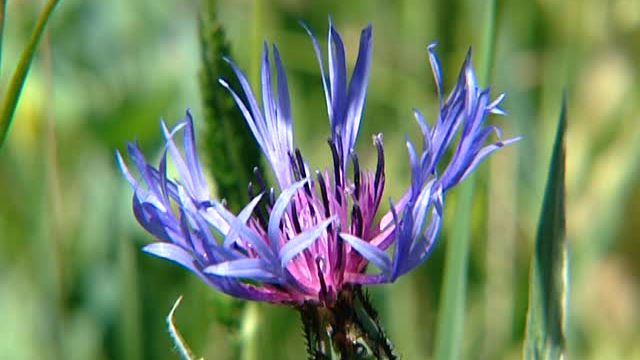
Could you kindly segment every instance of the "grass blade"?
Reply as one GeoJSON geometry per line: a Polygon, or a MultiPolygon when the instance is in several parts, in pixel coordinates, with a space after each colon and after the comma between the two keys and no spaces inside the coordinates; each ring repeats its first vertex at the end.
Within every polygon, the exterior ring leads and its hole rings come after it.
{"type": "Polygon", "coordinates": [[[466,295],[467,273],[470,237],[470,221],[474,184],[474,174],[461,185],[455,216],[456,225],[453,230],[452,236],[447,243],[444,274],[443,287],[437,321],[437,328],[434,360],[461,359],[461,343],[464,336],[464,316],[466,295]]]}
{"type": "Polygon", "coordinates": [[[4,29],[4,25],[6,17],[6,0],[0,0],[0,74],[2,74],[2,49],[3,41],[4,29]]]}
{"type": "Polygon", "coordinates": [[[567,262],[567,245],[565,235],[565,141],[566,119],[566,96],[563,100],[542,208],[538,228],[530,275],[529,305],[524,352],[524,359],[561,359],[565,357],[565,338],[564,331],[568,281],[567,262]]]}
{"type": "MultiPolygon", "coordinates": [[[[466,296],[468,262],[471,234],[471,216],[475,179],[475,175],[471,175],[461,186],[455,216],[456,224],[452,232],[451,238],[447,244],[443,284],[438,315],[434,359],[441,360],[458,359],[462,357],[462,348],[461,344],[464,337],[464,324],[466,296]]],[[[484,27],[482,73],[481,81],[486,86],[490,80],[494,61],[496,30],[496,0],[490,0],[487,5],[484,27]]]]}
{"type": "MultiPolygon", "coordinates": [[[[45,6],[37,21],[36,26],[27,45],[22,54],[18,64],[10,82],[8,90],[4,97],[0,111],[0,149],[5,142],[17,104],[36,50],[45,28],[48,21],[59,0],[49,0],[45,6]]],[[[4,13],[1,20],[4,21],[4,13]]]]}

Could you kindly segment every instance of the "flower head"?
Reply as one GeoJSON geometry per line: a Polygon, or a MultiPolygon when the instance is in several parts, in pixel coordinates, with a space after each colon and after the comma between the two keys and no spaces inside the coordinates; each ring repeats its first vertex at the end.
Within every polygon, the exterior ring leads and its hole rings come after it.
{"type": "Polygon", "coordinates": [[[141,177],[141,182],[133,176],[118,152],[117,157],[123,173],[134,189],[133,210],[138,222],[160,241],[146,246],[145,252],[176,262],[192,271],[213,287],[233,296],[260,301],[301,303],[307,301],[330,305],[344,287],[350,284],[375,284],[391,282],[421,264],[429,255],[441,227],[445,193],[469,175],[478,164],[492,152],[516,139],[485,144],[491,133],[501,134],[497,127],[483,124],[490,113],[503,114],[500,105],[503,95],[491,102],[489,90],[478,87],[470,53],[465,61],[455,87],[445,99],[443,92],[441,68],[433,43],[427,48],[439,95],[439,111],[432,127],[418,110],[415,115],[423,137],[423,145],[419,150],[407,139],[407,146],[411,171],[411,185],[399,201],[391,204],[389,212],[378,222],[376,218],[385,185],[383,139],[382,134],[375,135],[372,140],[378,156],[377,168],[370,170],[361,169],[354,149],[364,108],[372,55],[372,26],[367,26],[361,33],[359,51],[353,72],[348,80],[343,40],[331,23],[328,35],[328,63],[324,64],[321,49],[311,30],[307,27],[320,66],[331,132],[328,144],[333,163],[332,169],[313,172],[294,143],[287,79],[277,47],[273,47],[276,84],[273,88],[269,49],[265,43],[262,65],[261,107],[245,75],[231,60],[227,60],[239,80],[241,93],[231,88],[225,80],[219,80],[235,100],[272,169],[277,183],[277,190],[267,188],[262,178],[249,188],[251,200],[238,214],[231,213],[222,202],[212,198],[198,158],[191,114],[187,112],[186,118],[171,131],[161,123],[167,144],[158,168],[150,165],[136,144],[128,144],[130,156],[141,177]],[[171,157],[179,177],[173,180],[167,176],[167,155],[171,157]],[[183,154],[178,148],[173,136],[179,131],[183,131],[183,154]],[[444,154],[451,149],[453,155],[444,163],[444,154]],[[377,269],[371,272],[365,270],[372,263],[377,269]]]}

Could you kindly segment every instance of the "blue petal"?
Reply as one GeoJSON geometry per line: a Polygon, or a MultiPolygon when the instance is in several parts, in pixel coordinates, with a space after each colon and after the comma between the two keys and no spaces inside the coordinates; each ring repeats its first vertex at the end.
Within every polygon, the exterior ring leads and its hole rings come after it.
{"type": "Polygon", "coordinates": [[[280,261],[282,268],[286,267],[290,260],[292,259],[316,241],[322,234],[325,230],[327,226],[336,219],[332,217],[321,223],[290,240],[280,249],[279,254],[280,261]]]}
{"type": "Polygon", "coordinates": [[[327,81],[327,77],[324,68],[323,60],[322,55],[318,41],[316,37],[313,32],[309,26],[302,22],[301,24],[311,38],[315,54],[319,64],[325,96],[327,111],[329,115],[330,121],[334,117],[332,108],[331,95],[327,81]]]}
{"type": "Polygon", "coordinates": [[[308,182],[308,178],[293,184],[284,190],[278,198],[272,209],[268,225],[268,236],[270,240],[273,251],[277,253],[279,246],[279,226],[284,213],[287,208],[289,203],[298,190],[308,182]]]}
{"type": "MultiPolygon", "coordinates": [[[[256,206],[262,198],[263,194],[261,193],[252,199],[249,204],[244,207],[237,216],[237,220],[245,224],[246,224],[256,206]]],[[[232,228],[228,233],[225,238],[224,243],[223,242],[225,248],[229,249],[237,239],[239,234],[236,230],[232,228]]]]}
{"type": "Polygon", "coordinates": [[[157,242],[144,246],[143,251],[155,256],[170,260],[181,265],[189,270],[197,273],[199,271],[195,266],[193,256],[181,247],[174,244],[163,242],[157,242]]]}
{"type": "Polygon", "coordinates": [[[361,31],[360,46],[358,56],[349,86],[348,101],[348,107],[345,120],[344,139],[343,139],[345,159],[347,161],[359,134],[360,124],[366,98],[373,49],[372,40],[372,26],[370,25],[361,31]]]}
{"type": "Polygon", "coordinates": [[[234,278],[241,278],[273,283],[279,282],[277,277],[267,269],[267,265],[262,259],[254,258],[247,259],[241,259],[224,262],[208,266],[204,269],[204,273],[223,277],[234,278]]]}
{"type": "Polygon", "coordinates": [[[440,61],[435,51],[435,47],[438,46],[436,42],[429,44],[428,49],[429,58],[432,70],[436,83],[439,100],[442,107],[444,90],[443,89],[442,73],[441,68],[440,61]]]}
{"type": "Polygon", "coordinates": [[[184,146],[187,164],[189,168],[190,172],[196,192],[197,199],[202,200],[209,198],[209,194],[208,185],[206,181],[202,170],[197,151],[195,139],[195,135],[192,116],[190,110],[187,110],[186,113],[184,133],[184,146]]]}
{"type": "Polygon", "coordinates": [[[275,126],[276,124],[276,111],[274,106],[275,104],[273,95],[273,91],[269,58],[268,46],[265,41],[263,52],[261,75],[262,89],[262,98],[265,123],[268,133],[275,136],[276,132],[275,126]]]}
{"type": "Polygon", "coordinates": [[[391,259],[386,253],[386,252],[371,244],[357,237],[345,233],[341,233],[340,236],[351,245],[353,249],[354,249],[369,261],[377,266],[381,270],[382,274],[388,275],[391,271],[391,259]]]}
{"type": "MultiPolygon", "coordinates": [[[[287,136],[291,136],[291,129],[292,125],[290,101],[289,97],[287,76],[284,70],[281,58],[277,46],[273,45],[273,51],[277,73],[278,99],[278,114],[279,125],[285,125],[285,131],[287,136]]],[[[282,134],[278,135],[282,137],[282,134]]]]}
{"type": "Polygon", "coordinates": [[[249,243],[259,256],[269,264],[273,266],[277,263],[276,255],[269,246],[265,243],[264,239],[221,205],[217,203],[213,205],[218,212],[230,225],[230,231],[237,231],[243,240],[249,243]]]}
{"type": "Polygon", "coordinates": [[[267,154],[268,150],[266,146],[262,135],[263,129],[261,124],[253,117],[252,113],[248,110],[243,101],[239,96],[230,86],[226,80],[222,79],[218,79],[219,83],[225,88],[229,91],[237,105],[241,111],[255,138],[264,153],[267,154]],[[260,129],[257,127],[260,126],[260,129]]]}

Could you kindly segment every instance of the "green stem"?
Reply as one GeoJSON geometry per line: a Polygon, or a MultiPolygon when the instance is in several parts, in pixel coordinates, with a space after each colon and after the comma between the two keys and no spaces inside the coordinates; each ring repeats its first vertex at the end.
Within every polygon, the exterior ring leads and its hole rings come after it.
{"type": "MultiPolygon", "coordinates": [[[[26,77],[34,56],[35,51],[44,31],[46,25],[59,0],[49,0],[45,6],[37,21],[36,26],[27,45],[22,54],[12,78],[1,108],[0,109],[0,148],[4,144],[9,130],[26,77]]],[[[2,15],[4,20],[4,9],[5,3],[3,0],[2,4],[3,8],[2,15]]]]}
{"type": "Polygon", "coordinates": [[[393,349],[392,344],[379,322],[377,312],[373,307],[368,298],[359,285],[341,291],[335,303],[328,306],[306,303],[298,307],[304,327],[309,360],[354,359],[360,360],[371,359],[394,360],[398,358],[393,349]]]}

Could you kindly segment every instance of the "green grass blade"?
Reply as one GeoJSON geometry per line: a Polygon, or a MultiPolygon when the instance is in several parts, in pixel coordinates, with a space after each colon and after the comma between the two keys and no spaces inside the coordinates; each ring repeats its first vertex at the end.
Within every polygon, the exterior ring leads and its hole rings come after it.
{"type": "MultiPolygon", "coordinates": [[[[464,336],[465,306],[466,302],[468,261],[471,236],[471,213],[475,183],[475,175],[471,175],[461,186],[455,216],[455,226],[452,235],[447,244],[443,284],[437,321],[437,329],[435,345],[434,359],[441,360],[458,359],[462,357],[462,344],[464,336]]],[[[496,29],[496,0],[490,0],[487,5],[484,27],[482,73],[481,83],[486,86],[491,77],[494,60],[496,29]]]]}
{"type": "Polygon", "coordinates": [[[0,74],[2,74],[2,49],[3,43],[4,27],[6,12],[6,0],[0,0],[0,74]]]}
{"type": "Polygon", "coordinates": [[[13,118],[22,89],[36,50],[45,28],[48,21],[59,0],[49,0],[45,6],[37,21],[36,26],[27,45],[20,58],[19,62],[13,75],[7,92],[4,97],[0,111],[0,149],[5,141],[13,118]]]}
{"type": "Polygon", "coordinates": [[[466,295],[467,273],[470,237],[470,221],[474,184],[474,177],[472,174],[461,186],[455,216],[455,226],[451,237],[447,243],[443,284],[443,288],[438,313],[434,360],[448,360],[461,358],[461,345],[464,335],[464,316],[466,295]]]}
{"type": "Polygon", "coordinates": [[[565,154],[566,106],[566,98],[563,98],[560,116],[538,228],[530,275],[529,305],[524,352],[524,359],[561,359],[565,357],[565,337],[564,333],[565,311],[567,300],[568,275],[567,268],[567,245],[565,235],[565,154]]]}
{"type": "Polygon", "coordinates": [[[182,295],[175,302],[166,319],[169,333],[179,354],[181,359],[186,360],[196,360],[191,350],[175,325],[174,320],[175,311],[176,311],[182,300],[182,295]]]}

